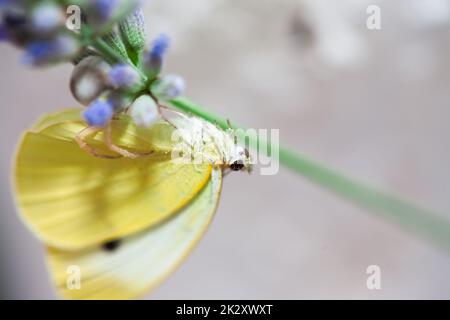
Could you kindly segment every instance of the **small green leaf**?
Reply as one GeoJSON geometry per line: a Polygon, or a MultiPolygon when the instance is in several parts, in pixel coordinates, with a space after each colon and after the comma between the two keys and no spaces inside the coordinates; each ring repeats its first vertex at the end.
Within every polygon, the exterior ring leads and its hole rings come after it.
{"type": "Polygon", "coordinates": [[[138,9],[132,13],[124,20],[119,24],[119,28],[122,36],[126,44],[129,48],[135,55],[135,56],[139,57],[146,45],[147,30],[145,20],[141,9],[138,9]]]}
{"type": "Polygon", "coordinates": [[[126,47],[120,36],[117,32],[113,30],[113,31],[109,32],[107,35],[103,36],[103,40],[115,51],[126,60],[128,59],[128,56],[126,47]]]}

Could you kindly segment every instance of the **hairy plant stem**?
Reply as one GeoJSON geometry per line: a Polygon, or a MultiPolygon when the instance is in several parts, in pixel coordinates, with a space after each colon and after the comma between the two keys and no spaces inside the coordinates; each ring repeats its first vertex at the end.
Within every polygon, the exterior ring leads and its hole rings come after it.
{"type": "MultiPolygon", "coordinates": [[[[431,211],[418,207],[404,200],[366,185],[312,159],[281,146],[279,154],[280,164],[300,174],[324,188],[348,200],[361,207],[368,209],[372,213],[389,221],[394,222],[405,229],[413,233],[429,240],[450,252],[450,220],[444,216],[436,214],[431,211]]],[[[182,111],[192,114],[217,125],[223,129],[229,128],[227,120],[210,113],[200,106],[184,98],[180,98],[169,101],[173,106],[182,111]]],[[[250,145],[259,146],[263,145],[269,147],[264,149],[271,149],[271,143],[260,137],[248,136],[247,139],[256,139],[256,141],[250,141],[250,145]]],[[[234,130],[241,127],[233,126],[234,130]]],[[[241,139],[246,138],[241,135],[241,139]]]]}

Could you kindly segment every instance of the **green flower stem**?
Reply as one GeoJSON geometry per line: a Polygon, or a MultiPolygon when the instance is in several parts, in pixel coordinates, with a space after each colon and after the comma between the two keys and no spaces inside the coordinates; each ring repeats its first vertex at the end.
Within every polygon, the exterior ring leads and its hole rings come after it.
{"type": "MultiPolygon", "coordinates": [[[[301,154],[289,150],[281,146],[279,154],[280,164],[300,174],[324,188],[329,190],[378,216],[395,223],[414,234],[430,240],[434,243],[450,251],[450,220],[443,216],[418,207],[404,200],[378,190],[346,176],[301,154]]],[[[170,101],[172,105],[180,110],[194,115],[216,124],[224,130],[228,128],[227,121],[207,111],[200,106],[184,98],[180,98],[170,101]]],[[[253,141],[250,145],[267,145],[270,151],[270,143],[256,136],[257,141],[253,141]]],[[[251,140],[256,137],[247,137],[251,140]]]]}

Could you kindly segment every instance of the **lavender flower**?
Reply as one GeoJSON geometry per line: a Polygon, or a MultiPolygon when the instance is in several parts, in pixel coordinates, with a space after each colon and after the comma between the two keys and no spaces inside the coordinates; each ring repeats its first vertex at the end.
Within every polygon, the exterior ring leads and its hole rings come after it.
{"type": "Polygon", "coordinates": [[[140,126],[149,127],[159,119],[159,110],[153,95],[161,99],[169,100],[181,95],[185,88],[184,80],[179,76],[169,75],[154,81],[161,71],[166,53],[169,46],[169,39],[164,33],[155,38],[145,54],[143,53],[146,41],[146,25],[142,10],[138,8],[139,0],[107,0],[77,1],[82,8],[82,19],[88,32],[82,33],[69,33],[64,27],[64,1],[42,0],[35,1],[25,0],[0,0],[0,40],[7,40],[17,45],[25,50],[22,60],[25,65],[42,66],[62,61],[72,61],[75,65],[70,84],[70,88],[76,100],[88,107],[82,115],[90,126],[105,127],[115,114],[124,112],[129,109],[134,122],[140,126]],[[129,15],[120,21],[115,19],[123,14],[129,15]],[[149,83],[154,84],[148,88],[149,83]]]}
{"type": "Polygon", "coordinates": [[[126,92],[114,90],[115,91],[112,91],[107,95],[107,99],[112,106],[115,113],[116,112],[121,112],[125,110],[133,103],[133,99],[132,95],[131,95],[126,92]]]}
{"type": "Polygon", "coordinates": [[[65,34],[61,34],[56,36],[53,41],[55,52],[55,58],[61,60],[69,60],[74,58],[81,53],[81,47],[80,43],[76,41],[73,37],[65,34]]]}
{"type": "Polygon", "coordinates": [[[93,10],[95,10],[96,15],[102,19],[102,20],[106,20],[112,17],[114,12],[118,5],[118,0],[94,0],[93,3],[93,10]]]}
{"type": "Polygon", "coordinates": [[[18,6],[14,5],[5,5],[4,7],[0,7],[2,10],[1,23],[3,31],[2,32],[6,35],[6,39],[15,45],[22,47],[28,44],[31,38],[32,38],[31,33],[28,27],[28,22],[26,13],[24,9],[18,6]]]}
{"type": "Polygon", "coordinates": [[[160,34],[154,41],[150,52],[150,58],[163,58],[169,46],[170,42],[170,40],[168,36],[164,34],[160,34]]]}
{"type": "Polygon", "coordinates": [[[54,38],[49,40],[40,40],[32,42],[26,47],[26,51],[21,62],[27,65],[38,66],[73,58],[79,53],[80,47],[79,43],[75,41],[72,37],[65,35],[59,35],[54,38]]]}
{"type": "Polygon", "coordinates": [[[153,78],[159,74],[161,70],[163,63],[164,57],[168,49],[170,41],[166,35],[162,34],[156,38],[152,44],[151,48],[147,55],[144,58],[144,68],[149,78],[153,78]]]}
{"type": "Polygon", "coordinates": [[[70,88],[73,95],[77,101],[86,106],[96,99],[107,89],[108,85],[106,79],[111,67],[98,56],[90,56],[83,59],[75,68],[72,73],[70,84],[70,88]]]}
{"type": "Polygon", "coordinates": [[[1,22],[0,23],[0,41],[7,41],[9,39],[8,32],[5,25],[1,22]]]}
{"type": "Polygon", "coordinates": [[[33,42],[26,47],[26,52],[22,57],[21,62],[26,65],[39,65],[43,64],[52,58],[54,51],[54,47],[52,43],[48,41],[37,41],[33,42]]]}
{"type": "Polygon", "coordinates": [[[84,111],[83,116],[87,123],[91,126],[99,127],[103,127],[107,125],[112,118],[114,114],[112,105],[107,101],[101,100],[96,100],[84,111]]]}
{"type": "Polygon", "coordinates": [[[130,113],[133,120],[136,125],[140,127],[150,127],[159,120],[160,116],[156,103],[151,97],[147,95],[143,95],[136,99],[130,108],[130,113]]]}
{"type": "Polygon", "coordinates": [[[185,82],[183,78],[177,75],[168,75],[163,77],[152,85],[151,91],[159,98],[163,100],[169,100],[174,99],[180,96],[184,93],[186,87],[185,82]]]}
{"type": "Polygon", "coordinates": [[[141,79],[139,74],[134,68],[129,65],[125,64],[121,64],[113,67],[109,73],[109,80],[112,86],[117,89],[121,88],[126,89],[131,89],[136,88],[139,84],[141,79]]]}
{"type": "Polygon", "coordinates": [[[11,29],[16,28],[21,28],[25,26],[27,22],[27,18],[25,10],[23,8],[16,6],[6,6],[3,12],[3,22],[7,28],[11,29]]]}
{"type": "Polygon", "coordinates": [[[53,31],[64,24],[64,16],[60,6],[54,3],[49,2],[45,2],[38,5],[33,9],[31,16],[31,20],[33,27],[36,30],[34,31],[46,33],[53,31]]]}
{"type": "Polygon", "coordinates": [[[0,8],[1,8],[9,4],[10,4],[11,0],[0,0],[0,8]]]}

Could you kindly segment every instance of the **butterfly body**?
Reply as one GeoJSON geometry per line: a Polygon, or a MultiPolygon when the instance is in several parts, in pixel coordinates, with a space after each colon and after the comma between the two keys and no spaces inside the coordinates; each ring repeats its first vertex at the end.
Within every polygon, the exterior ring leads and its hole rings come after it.
{"type": "Polygon", "coordinates": [[[229,169],[233,171],[246,171],[250,172],[252,168],[250,155],[246,149],[237,144],[237,140],[233,130],[231,129],[225,131],[213,124],[195,117],[185,117],[175,122],[177,129],[177,134],[181,137],[182,141],[180,149],[184,150],[193,151],[197,157],[200,155],[200,161],[204,160],[214,165],[219,167],[223,170],[229,169]]]}

